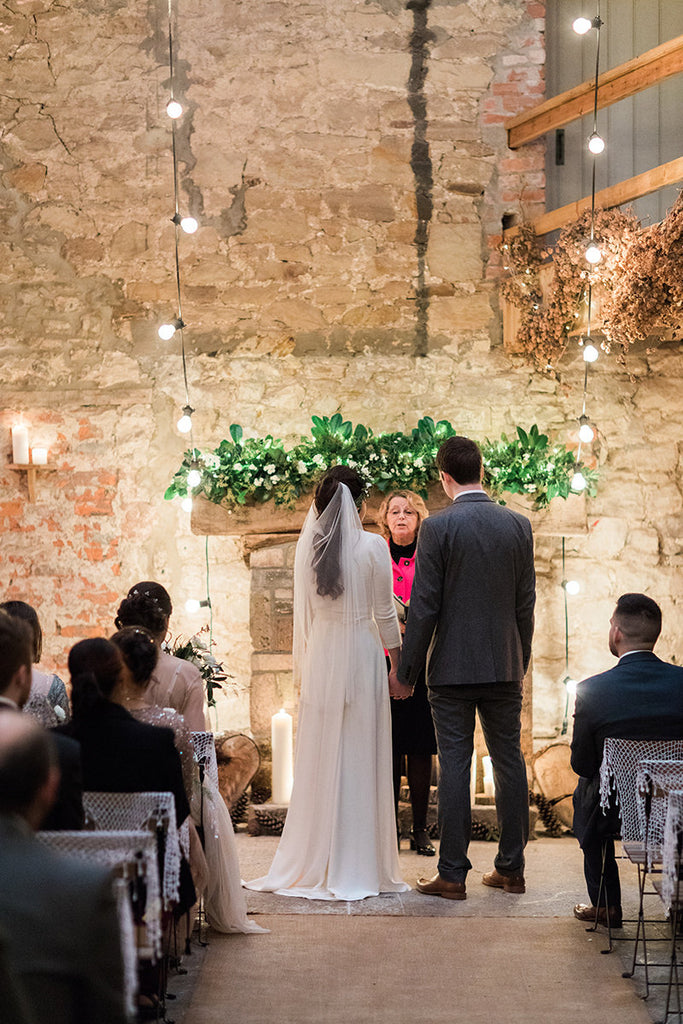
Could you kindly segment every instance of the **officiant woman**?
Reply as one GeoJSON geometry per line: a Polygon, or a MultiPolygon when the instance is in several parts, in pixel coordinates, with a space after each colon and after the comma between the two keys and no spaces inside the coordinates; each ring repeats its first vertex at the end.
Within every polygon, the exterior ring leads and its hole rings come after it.
{"type": "MultiPolygon", "coordinates": [[[[401,833],[398,823],[398,804],[401,780],[405,763],[412,810],[411,849],[424,856],[433,856],[436,852],[427,832],[427,814],[432,772],[432,758],[436,751],[436,741],[423,669],[410,699],[391,701],[392,725],[393,775],[399,849],[401,833]]],[[[402,614],[402,605],[408,605],[415,569],[415,555],[420,524],[429,514],[422,497],[409,490],[391,491],[380,507],[378,522],[389,545],[393,572],[393,587],[402,614]]],[[[405,621],[401,621],[401,633],[405,631],[405,621]]]]}

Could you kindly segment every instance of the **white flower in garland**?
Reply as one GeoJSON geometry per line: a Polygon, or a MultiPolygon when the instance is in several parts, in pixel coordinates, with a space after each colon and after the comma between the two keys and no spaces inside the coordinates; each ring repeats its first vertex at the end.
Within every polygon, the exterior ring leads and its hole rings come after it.
{"type": "Polygon", "coordinates": [[[306,475],[308,471],[308,468],[305,463],[301,460],[299,460],[296,465],[297,471],[302,475],[306,475]]]}

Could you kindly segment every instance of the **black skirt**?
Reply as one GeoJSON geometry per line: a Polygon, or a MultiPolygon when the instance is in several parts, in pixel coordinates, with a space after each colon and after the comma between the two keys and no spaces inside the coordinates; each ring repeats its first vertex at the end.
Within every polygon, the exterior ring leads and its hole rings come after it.
{"type": "Polygon", "coordinates": [[[421,673],[415,686],[413,696],[402,700],[391,700],[392,734],[392,748],[394,755],[409,754],[435,754],[437,749],[431,710],[428,699],[424,673],[421,673]]]}

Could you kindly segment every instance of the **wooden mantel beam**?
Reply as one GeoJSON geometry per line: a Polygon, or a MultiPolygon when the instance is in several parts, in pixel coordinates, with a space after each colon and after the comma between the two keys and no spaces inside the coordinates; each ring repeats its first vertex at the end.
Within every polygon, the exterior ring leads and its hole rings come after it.
{"type": "MultiPolygon", "coordinates": [[[[683,71],[683,34],[658,46],[627,62],[600,75],[598,81],[598,108],[602,109],[657,84],[665,79],[683,71]]],[[[508,147],[516,149],[548,132],[573,121],[592,111],[594,102],[594,80],[591,79],[507,121],[505,125],[508,132],[508,147]]]]}

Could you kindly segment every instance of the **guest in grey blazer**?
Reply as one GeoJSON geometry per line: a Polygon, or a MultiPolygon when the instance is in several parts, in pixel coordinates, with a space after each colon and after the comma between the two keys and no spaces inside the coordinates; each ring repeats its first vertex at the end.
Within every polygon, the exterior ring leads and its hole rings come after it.
{"type": "MultiPolygon", "coordinates": [[[[0,932],[5,938],[5,964],[16,982],[18,1001],[23,1001],[26,1020],[56,1024],[124,1024],[126,1017],[124,1010],[120,936],[110,874],[106,869],[62,856],[39,843],[34,834],[56,794],[58,774],[53,746],[47,733],[28,716],[10,709],[0,715],[0,932]]],[[[30,680],[30,660],[25,667],[30,680]]],[[[15,670],[23,674],[22,663],[15,670]]]]}
{"type": "Polygon", "coordinates": [[[493,871],[482,876],[484,884],[512,893],[525,892],[524,851],[528,836],[528,788],[525,764],[520,746],[522,682],[530,661],[534,620],[535,582],[532,530],[527,518],[497,504],[484,492],[482,457],[476,442],[456,435],[443,443],[436,457],[443,488],[453,501],[450,507],[424,521],[418,540],[415,575],[398,677],[400,682],[411,688],[426,660],[429,697],[436,730],[440,770],[439,805],[441,828],[438,874],[432,879],[418,879],[418,891],[451,899],[465,899],[465,880],[471,865],[467,853],[471,833],[470,768],[474,741],[475,711],[479,714],[493,768],[500,839],[493,871]]]}

